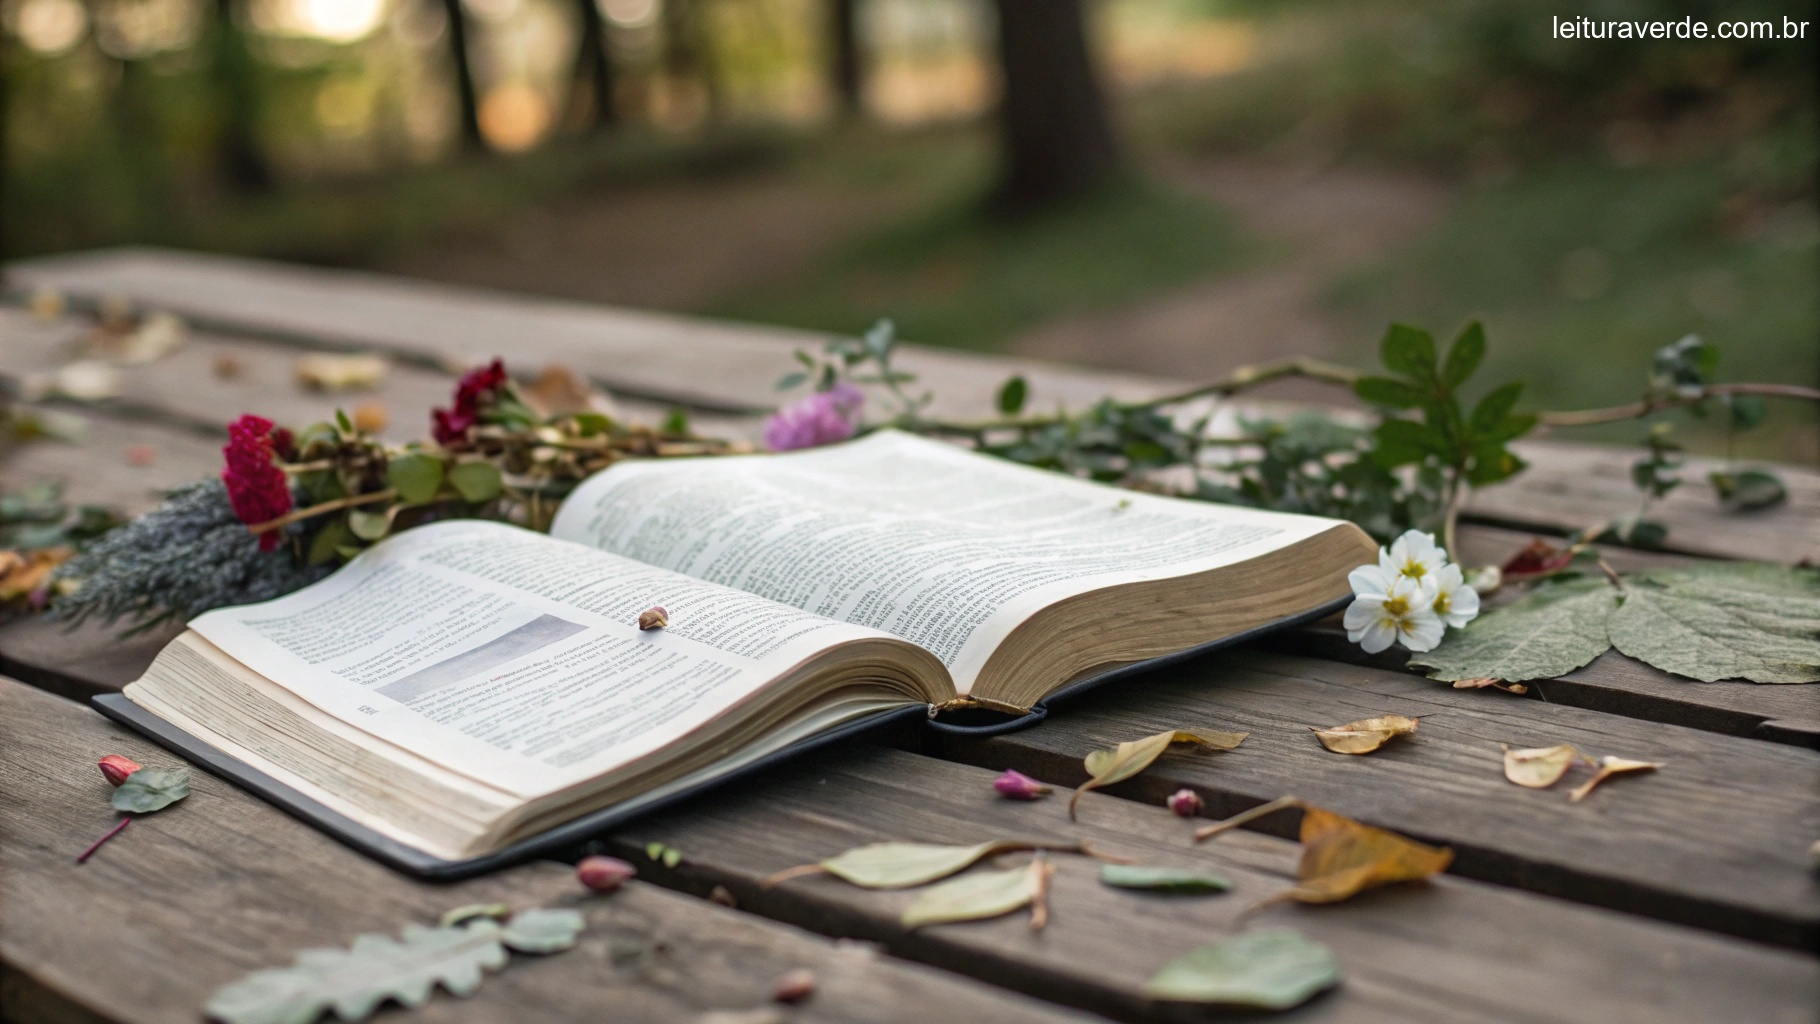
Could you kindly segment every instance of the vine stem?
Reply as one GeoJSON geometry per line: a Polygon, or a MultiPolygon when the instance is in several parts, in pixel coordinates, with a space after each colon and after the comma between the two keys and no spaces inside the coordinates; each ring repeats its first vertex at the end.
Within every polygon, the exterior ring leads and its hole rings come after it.
{"type": "Polygon", "coordinates": [[[1461,485],[1459,471],[1456,469],[1449,473],[1448,496],[1442,526],[1442,544],[1449,558],[1458,563],[1460,557],[1456,545],[1457,524],[1466,491],[1461,485]]]}
{"type": "Polygon", "coordinates": [[[85,863],[101,846],[124,830],[132,822],[132,817],[125,817],[117,824],[78,855],[75,860],[79,864],[85,863]]]}
{"type": "Polygon", "coordinates": [[[1710,384],[1693,395],[1677,395],[1648,399],[1624,405],[1586,410],[1546,411],[1537,414],[1541,423],[1551,426],[1586,426],[1642,418],[1658,411],[1692,405],[1708,397],[1718,395],[1747,395],[1787,398],[1820,402],[1820,389],[1796,385],[1765,383],[1710,384]]]}
{"type": "Polygon", "coordinates": [[[346,497],[295,510],[282,516],[249,526],[249,532],[256,536],[279,529],[291,524],[343,509],[389,500],[397,496],[396,489],[388,488],[380,491],[346,497]]]}

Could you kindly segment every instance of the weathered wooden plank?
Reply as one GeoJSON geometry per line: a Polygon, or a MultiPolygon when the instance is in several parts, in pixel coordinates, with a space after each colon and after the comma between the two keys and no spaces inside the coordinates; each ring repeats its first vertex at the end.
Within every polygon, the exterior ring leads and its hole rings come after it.
{"type": "Polygon", "coordinates": [[[673,872],[652,866],[649,877],[698,893],[723,885],[744,908],[832,934],[873,938],[894,952],[1118,1017],[1141,1018],[1148,1010],[1135,990],[1159,965],[1181,952],[1246,927],[1289,926],[1333,948],[1347,976],[1342,989],[1298,1015],[1298,1019],[1365,1018],[1413,1021],[1543,1021],[1796,1020],[1809,1011],[1820,964],[1802,955],[1452,877],[1381,891],[1337,907],[1278,906],[1245,919],[1246,910],[1293,879],[1299,847],[1282,839],[1241,831],[1198,846],[1190,841],[1192,826],[1162,808],[1090,794],[1083,799],[1079,823],[1068,822],[1063,794],[1033,804],[1004,800],[991,789],[992,772],[899,752],[855,747],[828,755],[627,828],[612,840],[619,852],[637,858],[646,842],[659,841],[684,852],[685,862],[673,872]],[[995,839],[1090,843],[1150,863],[1210,870],[1234,881],[1231,894],[1208,898],[1161,897],[1111,889],[1096,882],[1097,864],[1080,857],[1058,855],[1050,925],[1034,934],[1019,915],[996,922],[905,931],[896,921],[910,894],[865,891],[825,876],[800,879],[766,890],[758,884],[769,871],[818,860],[861,843],[892,840],[971,844],[995,839]]]}
{"type": "Polygon", "coordinates": [[[107,787],[92,762],[113,751],[152,764],[173,759],[76,704],[0,679],[0,984],[0,1017],[23,1024],[77,1021],[192,1024],[211,991],[250,970],[286,964],[302,948],[345,944],[361,932],[392,932],[465,903],[503,901],[518,907],[571,905],[583,910],[589,923],[580,947],[560,955],[514,963],[465,1001],[440,994],[411,1018],[426,1021],[637,1021],[677,1024],[711,1011],[769,1007],[771,981],[787,970],[806,966],[819,978],[814,998],[788,1013],[791,1021],[1001,1020],[1032,1024],[1089,1018],[923,967],[898,962],[636,881],[611,898],[584,895],[567,868],[547,862],[448,887],[413,882],[356,855],[213,776],[197,773],[188,801],[139,820],[82,866],[72,856],[113,823],[107,787]]]}
{"type": "MultiPolygon", "coordinates": [[[[594,377],[617,393],[723,411],[756,411],[776,404],[775,380],[792,366],[791,353],[798,348],[819,349],[827,336],[813,332],[719,322],[434,284],[358,272],[329,270],[168,250],[131,248],[44,258],[8,267],[13,287],[50,287],[88,299],[114,294],[178,313],[201,325],[323,348],[375,349],[436,364],[465,363],[504,351],[535,362],[563,362],[594,377]]],[[[937,395],[937,413],[972,416],[989,410],[994,387],[1014,365],[1030,380],[1033,405],[1084,404],[1111,392],[1128,395],[1155,393],[1156,381],[1132,375],[1069,369],[1027,360],[1008,361],[911,346],[901,362],[937,395]]]]}
{"type": "Polygon", "coordinates": [[[1810,872],[1808,849],[1820,831],[1820,753],[1493,693],[1455,690],[1411,675],[1261,652],[1234,652],[1193,662],[1061,705],[1040,728],[987,740],[956,741],[943,754],[993,768],[1013,767],[1054,784],[1073,785],[1085,778],[1080,759],[1089,751],[1173,728],[1250,731],[1237,751],[1201,757],[1170,756],[1113,792],[1153,803],[1184,784],[1200,790],[1213,816],[1223,816],[1290,793],[1365,821],[1458,849],[1457,874],[1784,945],[1811,946],[1820,940],[1820,893],[1810,872]],[[1517,788],[1502,778],[1500,745],[1529,747],[1568,743],[1595,757],[1609,754],[1666,764],[1662,771],[1612,781],[1581,804],[1568,803],[1565,784],[1547,792],[1517,788]],[[1424,716],[1418,735],[1368,756],[1330,754],[1308,731],[1384,713],[1424,716]]]}

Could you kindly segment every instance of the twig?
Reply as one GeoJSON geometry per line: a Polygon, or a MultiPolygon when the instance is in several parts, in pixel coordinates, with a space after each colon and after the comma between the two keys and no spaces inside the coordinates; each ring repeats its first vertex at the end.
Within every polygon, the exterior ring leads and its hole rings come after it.
{"type": "Polygon", "coordinates": [[[260,535],[317,516],[348,508],[392,499],[398,495],[395,489],[389,488],[380,491],[346,497],[295,510],[282,516],[249,526],[249,533],[260,535]]]}
{"type": "Polygon", "coordinates": [[[132,821],[132,817],[125,817],[117,824],[78,855],[75,860],[79,864],[84,863],[105,843],[125,829],[132,821]]]}
{"type": "Polygon", "coordinates": [[[1710,385],[1691,395],[1671,395],[1651,398],[1625,405],[1583,410],[1538,412],[1539,421],[1544,425],[1569,427],[1593,425],[1642,418],[1658,411],[1696,404],[1708,397],[1718,395],[1750,395],[1787,398],[1820,402],[1820,389],[1797,385],[1766,383],[1734,383],[1710,385]]]}
{"type": "Polygon", "coordinates": [[[1032,909],[1029,926],[1032,931],[1040,931],[1047,925],[1049,914],[1049,897],[1050,878],[1056,868],[1039,851],[1033,860],[1030,870],[1034,873],[1034,890],[1032,898],[1032,909]]]}
{"type": "Polygon", "coordinates": [[[1195,841],[1200,841],[1245,824],[1280,810],[1303,807],[1305,802],[1300,798],[1292,796],[1285,796],[1258,806],[1198,830],[1194,834],[1195,841]]]}

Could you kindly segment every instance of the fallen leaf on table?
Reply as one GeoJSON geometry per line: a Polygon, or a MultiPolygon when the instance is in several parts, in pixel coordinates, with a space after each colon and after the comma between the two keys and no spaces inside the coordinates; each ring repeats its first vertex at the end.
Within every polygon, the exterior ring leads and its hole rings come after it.
{"type": "Polygon", "coordinates": [[[1167,964],[1143,986],[1143,995],[1160,1000],[1222,1004],[1279,1010],[1295,1007],[1340,981],[1339,964],[1327,948],[1286,929],[1247,932],[1194,950],[1167,964]]]}
{"type": "Polygon", "coordinates": [[[611,400],[598,391],[584,378],[568,367],[560,364],[547,364],[532,382],[519,388],[519,395],[543,418],[565,413],[583,413],[592,412],[610,415],[614,412],[611,400]]]}
{"type": "Polygon", "coordinates": [[[73,547],[57,547],[28,551],[0,550],[0,604],[28,596],[46,585],[53,571],[74,554],[73,547]]]}
{"type": "MultiPolygon", "coordinates": [[[[1039,849],[1039,844],[1017,841],[997,840],[974,845],[953,845],[894,842],[875,843],[855,848],[817,863],[786,869],[769,876],[760,885],[767,888],[791,878],[812,874],[827,873],[864,888],[881,889],[909,888],[929,883],[959,872],[985,858],[1003,853],[1039,849]]],[[[1064,851],[1086,852],[1082,847],[1060,847],[1064,851]]]]}
{"type": "Polygon", "coordinates": [[[1346,754],[1365,754],[1378,750],[1391,739],[1397,736],[1413,734],[1419,725],[1419,719],[1395,714],[1365,719],[1326,729],[1312,729],[1322,745],[1331,751],[1346,754]]]}
{"type": "Polygon", "coordinates": [[[134,772],[112,792],[111,805],[117,810],[132,813],[151,813],[187,797],[189,793],[189,770],[181,767],[176,769],[142,768],[134,772]]]}
{"type": "Polygon", "coordinates": [[[1190,869],[1134,865],[1102,864],[1099,880],[1108,886],[1176,894],[1196,894],[1227,891],[1232,883],[1223,876],[1190,869]]]}
{"type": "Polygon", "coordinates": [[[1638,761],[1607,755],[1599,760],[1597,774],[1570,793],[1570,802],[1578,802],[1585,798],[1593,789],[1609,778],[1615,775],[1643,771],[1654,770],[1661,767],[1661,763],[1638,761]]]}
{"type": "Polygon", "coordinates": [[[1820,620],[1820,570],[1753,563],[1726,563],[1652,572],[1625,577],[1626,598],[1609,622],[1610,641],[1620,652],[1668,672],[1703,681],[1738,678],[1760,683],[1803,683],[1820,681],[1820,632],[1812,625],[1820,620]]]}
{"type": "Polygon", "coordinates": [[[521,911],[511,916],[500,932],[500,941],[508,948],[516,952],[539,954],[554,953],[572,948],[585,925],[583,915],[575,909],[544,909],[538,908],[521,911]]]}
{"type": "Polygon", "coordinates": [[[1120,743],[1116,748],[1097,750],[1086,756],[1084,763],[1090,779],[1075,789],[1069,805],[1069,815],[1072,820],[1080,796],[1086,792],[1122,781],[1141,772],[1173,744],[1182,743],[1210,749],[1229,750],[1237,747],[1249,733],[1223,732],[1200,734],[1171,729],[1142,739],[1120,743]]]}
{"type": "Polygon", "coordinates": [[[1528,788],[1549,788],[1560,780],[1575,761],[1582,759],[1582,755],[1572,745],[1563,744],[1544,748],[1513,749],[1507,745],[1503,748],[1504,776],[1512,783],[1528,788]]]}
{"type": "Polygon", "coordinates": [[[1534,538],[1501,566],[1500,573],[1503,580],[1510,582],[1538,579],[1557,574],[1567,568],[1584,545],[1561,547],[1540,538],[1534,538]]]}
{"type": "Polygon", "coordinates": [[[180,348],[186,339],[187,327],[181,319],[169,312],[155,311],[144,316],[137,325],[124,333],[105,333],[99,336],[98,353],[125,364],[140,364],[152,362],[180,348]]]}
{"type": "Polygon", "coordinates": [[[84,359],[70,363],[56,370],[52,383],[52,390],[63,397],[82,402],[94,402],[118,396],[123,390],[123,379],[119,369],[101,360],[84,359]]]}
{"type": "Polygon", "coordinates": [[[1525,695],[1528,691],[1528,686],[1520,683],[1512,683],[1502,679],[1494,678],[1472,678],[1452,681],[1451,686],[1455,689],[1477,689],[1492,688],[1519,695],[1525,695]]]}
{"type": "Polygon", "coordinates": [[[362,433],[372,435],[382,433],[389,423],[389,414],[385,404],[378,402],[364,402],[354,407],[351,419],[356,429],[362,433]]]}
{"type": "Polygon", "coordinates": [[[1298,885],[1263,902],[1287,899],[1305,903],[1339,902],[1367,889],[1398,882],[1423,880],[1446,869],[1453,859],[1452,849],[1432,847],[1383,829],[1374,828],[1293,797],[1283,797],[1196,831],[1197,842],[1283,809],[1298,808],[1304,812],[1300,828],[1302,854],[1298,867],[1298,885]]]}
{"type": "Polygon", "coordinates": [[[1434,650],[1411,656],[1409,666],[1425,670],[1430,678],[1449,682],[1465,679],[1496,679],[1517,682],[1562,676],[1589,663],[1612,646],[1606,627],[1618,605],[1620,592],[1605,579],[1548,580],[1511,604],[1485,611],[1465,628],[1451,631],[1434,650]]]}
{"type": "Polygon", "coordinates": [[[903,912],[900,923],[910,928],[928,925],[987,919],[1010,913],[1033,902],[1051,867],[1039,858],[1027,866],[1008,870],[986,871],[962,876],[931,887],[916,898],[903,912]]]}
{"type": "Polygon", "coordinates": [[[682,862],[682,855],[679,851],[660,842],[654,841],[646,844],[645,851],[647,858],[668,868],[675,868],[682,862]]]}
{"type": "Polygon", "coordinates": [[[336,392],[377,387],[383,380],[387,367],[386,361],[381,357],[370,355],[345,355],[314,353],[300,357],[295,361],[293,371],[297,382],[306,388],[328,392],[336,392]]]}
{"type": "Polygon", "coordinates": [[[439,927],[454,927],[478,918],[502,919],[510,916],[511,912],[509,905],[502,903],[470,904],[455,908],[443,914],[437,923],[439,927]]]}

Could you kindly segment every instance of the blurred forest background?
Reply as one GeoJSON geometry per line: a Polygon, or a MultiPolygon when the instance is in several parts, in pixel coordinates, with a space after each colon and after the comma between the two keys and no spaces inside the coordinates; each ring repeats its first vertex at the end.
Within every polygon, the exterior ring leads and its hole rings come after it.
{"type": "MultiPolygon", "coordinates": [[[[1696,332],[1722,349],[1721,377],[1820,384],[1820,217],[1816,217],[1820,16],[1806,0],[1584,0],[1570,9],[1519,0],[365,0],[3,0],[5,92],[3,241],[7,258],[135,241],[360,268],[632,305],[850,332],[891,315],[909,340],[1197,377],[1297,352],[1362,362],[1391,318],[1450,332],[1475,315],[1490,329],[1492,378],[1527,378],[1534,403],[1557,408],[1634,400],[1654,348],[1696,332]],[[1810,20],[1809,42],[1599,42],[1550,39],[1552,17],[1810,20]]],[[[1781,408],[1751,453],[1820,463],[1820,430],[1811,411],[1781,408]]],[[[1606,439],[1635,441],[1635,425],[1609,428],[1606,439]]]]}

